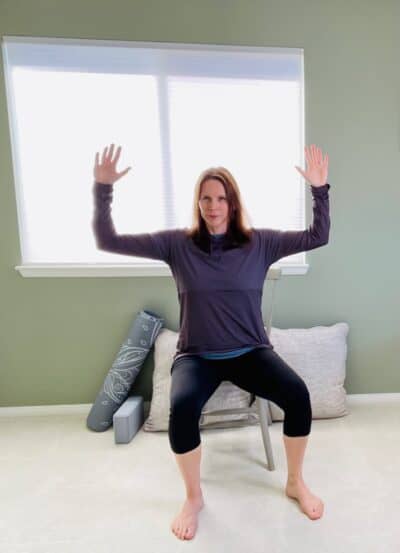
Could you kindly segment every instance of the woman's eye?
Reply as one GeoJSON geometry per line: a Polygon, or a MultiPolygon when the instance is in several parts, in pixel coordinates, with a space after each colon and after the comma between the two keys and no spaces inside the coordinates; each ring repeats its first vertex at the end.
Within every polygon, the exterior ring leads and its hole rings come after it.
{"type": "MultiPolygon", "coordinates": [[[[206,201],[209,202],[210,200],[210,198],[202,198],[202,201],[206,201]]],[[[220,197],[222,198],[219,198],[219,200],[225,201],[228,199],[224,197],[220,197]]]]}

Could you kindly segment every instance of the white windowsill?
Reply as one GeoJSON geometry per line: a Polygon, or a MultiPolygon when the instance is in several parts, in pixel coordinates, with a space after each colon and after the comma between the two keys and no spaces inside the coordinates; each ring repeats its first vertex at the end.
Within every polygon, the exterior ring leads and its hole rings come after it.
{"type": "MultiPolygon", "coordinates": [[[[172,273],[168,265],[164,264],[157,265],[139,264],[133,266],[114,264],[67,264],[37,263],[39,264],[28,264],[15,266],[15,270],[19,272],[21,276],[30,278],[33,277],[125,277],[164,276],[173,277],[172,273]]],[[[302,264],[282,265],[277,264],[270,266],[273,268],[282,268],[282,275],[302,275],[308,273],[309,264],[302,264]]]]}

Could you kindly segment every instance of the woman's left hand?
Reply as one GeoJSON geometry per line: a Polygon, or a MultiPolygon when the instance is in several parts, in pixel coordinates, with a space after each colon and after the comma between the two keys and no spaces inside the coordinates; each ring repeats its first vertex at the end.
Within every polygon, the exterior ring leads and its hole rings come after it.
{"type": "Polygon", "coordinates": [[[304,171],[297,166],[294,166],[310,184],[317,187],[325,185],[327,181],[328,173],[328,154],[326,154],[324,160],[323,158],[321,149],[315,145],[311,145],[309,148],[305,147],[306,158],[308,166],[306,171],[304,171]]]}

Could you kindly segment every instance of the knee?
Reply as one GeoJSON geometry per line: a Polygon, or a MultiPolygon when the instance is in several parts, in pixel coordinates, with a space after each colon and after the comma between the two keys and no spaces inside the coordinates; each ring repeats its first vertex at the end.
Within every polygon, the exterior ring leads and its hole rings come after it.
{"type": "Polygon", "coordinates": [[[170,412],[169,417],[168,430],[171,447],[174,453],[179,454],[186,453],[192,450],[200,444],[200,436],[199,421],[201,413],[201,406],[196,398],[191,394],[180,394],[171,398],[170,412]]]}
{"type": "Polygon", "coordinates": [[[179,418],[186,417],[190,420],[200,416],[202,407],[198,399],[194,394],[190,393],[182,393],[171,396],[170,405],[170,416],[173,418],[179,418]]]}
{"type": "Polygon", "coordinates": [[[309,435],[311,429],[312,419],[312,410],[309,390],[308,389],[304,381],[299,377],[295,385],[291,387],[286,399],[284,427],[284,434],[287,436],[296,437],[309,435]]]}
{"type": "Polygon", "coordinates": [[[311,400],[309,391],[306,384],[303,379],[299,376],[289,387],[287,391],[287,399],[291,406],[297,405],[301,408],[310,408],[311,404],[311,400]]]}

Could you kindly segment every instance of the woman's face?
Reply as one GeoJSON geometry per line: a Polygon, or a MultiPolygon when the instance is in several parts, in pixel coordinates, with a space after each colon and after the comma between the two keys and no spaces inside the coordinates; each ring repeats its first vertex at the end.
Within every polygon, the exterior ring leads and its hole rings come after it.
{"type": "Polygon", "coordinates": [[[229,219],[229,205],[224,187],[222,183],[218,179],[210,178],[203,182],[200,195],[199,206],[201,215],[205,221],[208,228],[211,233],[216,234],[223,233],[227,231],[229,219]]]}

